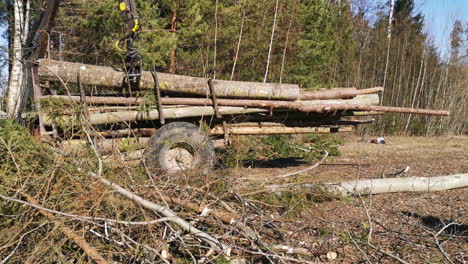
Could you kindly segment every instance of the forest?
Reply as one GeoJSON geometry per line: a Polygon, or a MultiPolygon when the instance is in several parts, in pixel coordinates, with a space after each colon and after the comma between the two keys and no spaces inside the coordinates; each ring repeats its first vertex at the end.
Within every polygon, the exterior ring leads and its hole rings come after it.
{"type": "Polygon", "coordinates": [[[0,0],[0,221],[0,264],[18,263],[344,263],[467,263],[466,244],[468,233],[467,187],[468,175],[468,18],[447,18],[450,39],[444,44],[436,41],[418,0],[135,0],[138,12],[134,46],[141,56],[141,72],[136,90],[129,84],[128,43],[123,44],[125,27],[122,14],[130,0],[0,0]]]}

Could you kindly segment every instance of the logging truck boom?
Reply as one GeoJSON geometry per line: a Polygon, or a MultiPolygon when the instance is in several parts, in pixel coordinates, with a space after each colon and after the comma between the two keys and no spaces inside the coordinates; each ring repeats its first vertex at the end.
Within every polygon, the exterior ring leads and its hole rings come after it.
{"type": "Polygon", "coordinates": [[[124,37],[116,42],[115,47],[120,51],[126,53],[125,68],[126,76],[126,82],[131,93],[132,88],[138,90],[141,76],[141,71],[142,61],[141,56],[133,44],[141,29],[136,5],[135,0],[118,0],[119,5],[119,9],[122,15],[122,19],[125,26],[124,37]]]}

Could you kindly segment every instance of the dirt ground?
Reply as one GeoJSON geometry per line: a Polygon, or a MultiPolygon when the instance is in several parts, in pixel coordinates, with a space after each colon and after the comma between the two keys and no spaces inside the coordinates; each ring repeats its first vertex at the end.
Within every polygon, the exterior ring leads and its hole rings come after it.
{"type": "MultiPolygon", "coordinates": [[[[338,253],[335,263],[405,263],[468,263],[468,188],[442,192],[384,194],[367,197],[317,202],[310,206],[297,216],[283,224],[287,230],[296,230],[286,234],[288,241],[292,241],[290,246],[312,248],[338,253]]],[[[386,144],[374,144],[363,142],[357,136],[346,136],[342,145],[340,156],[327,159],[323,165],[302,175],[300,181],[308,183],[333,182],[363,178],[375,178],[390,177],[409,166],[408,172],[400,174],[396,177],[425,176],[438,176],[468,172],[468,137],[385,137],[386,144]]],[[[306,167],[308,164],[284,164],[275,168],[247,168],[236,172],[237,176],[246,175],[257,177],[274,179],[274,177],[306,167]]],[[[331,261],[323,257],[317,257],[318,261],[331,261]]]]}

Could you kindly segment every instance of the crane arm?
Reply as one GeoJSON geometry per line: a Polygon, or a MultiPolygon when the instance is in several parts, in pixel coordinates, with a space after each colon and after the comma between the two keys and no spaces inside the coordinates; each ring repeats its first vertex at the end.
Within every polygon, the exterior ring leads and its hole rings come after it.
{"type": "Polygon", "coordinates": [[[119,47],[122,43],[126,48],[126,54],[125,65],[127,76],[127,83],[129,86],[131,92],[132,88],[139,88],[139,84],[141,77],[141,71],[142,61],[141,56],[133,45],[134,40],[138,35],[141,30],[140,25],[137,9],[136,5],[135,0],[118,0],[119,8],[121,12],[123,21],[125,26],[124,34],[123,38],[116,42],[116,48],[121,51],[124,51],[119,47]]]}

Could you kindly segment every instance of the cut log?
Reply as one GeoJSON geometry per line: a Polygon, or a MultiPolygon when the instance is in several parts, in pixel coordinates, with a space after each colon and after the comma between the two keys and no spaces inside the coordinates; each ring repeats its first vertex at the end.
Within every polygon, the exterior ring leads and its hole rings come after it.
{"type": "Polygon", "coordinates": [[[337,99],[315,100],[301,100],[295,101],[304,105],[311,105],[309,106],[317,105],[321,105],[328,104],[332,105],[339,104],[343,104],[364,105],[379,105],[380,103],[380,98],[378,94],[366,94],[362,95],[358,95],[355,97],[351,99],[337,99]]]}
{"type": "Polygon", "coordinates": [[[312,100],[335,99],[347,99],[355,97],[359,95],[372,94],[384,91],[384,87],[373,87],[375,88],[362,89],[358,90],[354,88],[337,88],[328,90],[316,91],[302,91],[299,100],[312,100]]]}
{"type": "MultiPolygon", "coordinates": [[[[339,111],[373,111],[382,112],[405,113],[427,115],[446,116],[450,115],[448,111],[425,109],[420,109],[397,107],[380,106],[372,105],[350,104],[345,102],[329,104],[323,103],[305,104],[304,101],[297,101],[293,102],[289,101],[257,100],[237,99],[239,100],[218,99],[218,105],[231,106],[256,107],[272,109],[276,108],[296,110],[303,112],[308,112],[323,113],[339,111]]],[[[203,106],[212,105],[212,101],[210,99],[200,98],[162,98],[163,104],[169,105],[198,105],[203,106]]],[[[138,103],[138,99],[129,98],[122,98],[138,103]]],[[[94,101],[98,103],[100,99],[104,103],[105,97],[100,97],[94,101]]],[[[79,97],[68,97],[74,101],[79,100],[79,97]]],[[[88,97],[85,99],[91,101],[93,97],[88,97]]],[[[58,98],[66,99],[66,96],[62,96],[58,98]]]]}
{"type": "MultiPolygon", "coordinates": [[[[102,113],[90,113],[89,119],[90,125],[100,125],[124,122],[129,122],[145,120],[158,120],[159,115],[157,110],[152,110],[147,112],[135,111],[110,112],[102,113]]],[[[204,116],[212,116],[214,113],[214,109],[209,106],[202,107],[201,105],[197,107],[185,107],[169,108],[164,110],[165,118],[168,119],[173,119],[204,116]]],[[[268,110],[255,108],[233,107],[219,107],[219,110],[222,115],[245,114],[252,113],[263,113],[268,112],[268,110]]],[[[56,125],[64,125],[73,126],[77,121],[75,117],[63,115],[55,119],[60,120],[60,124],[56,125]]],[[[46,114],[41,113],[45,125],[50,126],[54,123],[54,119],[46,114]]]]}
{"type": "Polygon", "coordinates": [[[124,137],[131,136],[129,137],[135,136],[150,137],[156,133],[156,129],[154,128],[138,128],[134,129],[128,128],[127,129],[123,129],[106,131],[98,132],[101,136],[108,137],[124,137]]]}
{"type": "MultiPolygon", "coordinates": [[[[90,85],[112,87],[121,87],[125,78],[125,73],[116,70],[111,67],[99,66],[52,60],[42,60],[39,64],[39,75],[42,81],[62,81],[66,83],[76,83],[77,72],[80,71],[81,81],[83,84],[90,85]]],[[[299,98],[299,86],[291,84],[281,84],[249,82],[213,80],[214,88],[218,97],[239,98],[295,100],[299,98]]],[[[166,91],[190,94],[209,95],[208,79],[202,78],[162,73],[158,73],[159,86],[162,91],[166,91]]],[[[150,72],[143,71],[141,78],[140,87],[143,89],[154,89],[154,81],[150,72]]]]}
{"type": "Polygon", "coordinates": [[[347,181],[335,183],[313,184],[304,184],[270,185],[266,188],[274,192],[277,192],[285,190],[302,190],[315,192],[319,189],[331,194],[346,197],[364,195],[389,193],[412,192],[426,192],[445,191],[455,189],[468,187],[468,173],[463,174],[457,174],[444,176],[430,177],[407,177],[375,179],[367,179],[347,181]]]}
{"type": "Polygon", "coordinates": [[[434,177],[418,177],[398,178],[368,179],[352,181],[348,181],[335,184],[330,184],[325,188],[331,192],[346,196],[353,196],[361,194],[363,195],[402,192],[419,192],[442,191],[459,188],[468,187],[468,174],[458,174],[454,175],[434,177]]]}
{"type": "Polygon", "coordinates": [[[349,113],[346,115],[353,116],[368,116],[378,115],[382,115],[386,114],[382,112],[370,111],[356,111],[349,113]]]}
{"type": "MultiPolygon", "coordinates": [[[[288,101],[256,100],[239,99],[235,100],[229,99],[217,99],[218,105],[229,106],[257,107],[280,108],[296,108],[305,105],[318,105],[329,104],[333,105],[338,104],[374,105],[378,105],[380,101],[378,94],[369,94],[367,95],[360,95],[352,99],[346,100],[341,99],[329,100],[317,100],[295,101],[296,102],[288,101]]],[[[91,104],[100,105],[138,105],[144,101],[140,98],[116,97],[107,97],[87,96],[86,101],[91,104]]],[[[165,105],[195,105],[199,106],[212,105],[212,100],[204,98],[175,98],[163,97],[160,102],[165,105]]],[[[42,96],[41,99],[54,98],[73,101],[79,103],[81,99],[79,96],[63,96],[42,96]]]]}
{"type": "MultiPolygon", "coordinates": [[[[316,127],[283,127],[279,126],[275,127],[244,127],[228,126],[227,130],[229,134],[234,135],[259,135],[282,134],[326,134],[338,132],[351,132],[353,128],[349,127],[336,128],[316,127]]],[[[218,126],[210,130],[210,135],[224,135],[224,129],[222,126],[218,126]]]]}
{"type": "MultiPolygon", "coordinates": [[[[126,138],[104,139],[100,139],[96,141],[96,146],[98,150],[102,153],[107,153],[119,149],[124,152],[126,145],[130,149],[141,149],[145,148],[149,141],[150,137],[139,137],[137,138],[126,138]]],[[[86,140],[73,139],[71,140],[65,140],[61,142],[61,147],[68,152],[72,153],[73,152],[82,151],[83,149],[88,143],[86,140]]]]}
{"type": "Polygon", "coordinates": [[[421,109],[398,107],[382,106],[364,105],[341,104],[337,105],[327,105],[305,106],[298,109],[299,111],[308,112],[313,112],[322,113],[338,111],[373,111],[380,112],[403,113],[407,113],[423,115],[445,116],[449,116],[449,112],[442,110],[421,109]]]}

